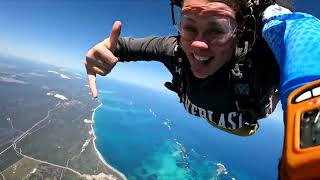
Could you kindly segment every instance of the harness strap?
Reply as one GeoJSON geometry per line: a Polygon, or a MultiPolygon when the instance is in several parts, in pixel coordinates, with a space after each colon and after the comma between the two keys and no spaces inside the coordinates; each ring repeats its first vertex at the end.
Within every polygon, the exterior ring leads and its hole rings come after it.
{"type": "Polygon", "coordinates": [[[173,70],[171,70],[172,76],[172,81],[170,82],[165,82],[164,86],[168,88],[168,89],[177,93],[180,99],[180,103],[184,102],[183,101],[183,96],[186,92],[185,84],[186,84],[184,76],[184,67],[183,69],[184,63],[182,58],[183,56],[183,51],[179,45],[179,36],[178,38],[178,43],[176,46],[174,51],[174,55],[171,60],[173,65],[173,70]]]}
{"type": "Polygon", "coordinates": [[[232,93],[235,100],[235,104],[238,110],[243,113],[244,118],[248,122],[250,126],[255,127],[258,123],[258,119],[262,118],[271,113],[273,109],[271,98],[274,92],[262,92],[266,94],[258,95],[258,90],[255,86],[256,75],[255,68],[255,63],[254,65],[251,48],[249,48],[249,42],[245,42],[245,46],[242,48],[237,47],[235,53],[236,59],[233,63],[230,69],[229,77],[230,87],[232,93]]]}
{"type": "Polygon", "coordinates": [[[230,87],[232,91],[238,111],[242,112],[247,124],[253,128],[258,124],[258,119],[266,116],[266,111],[271,111],[266,109],[267,107],[271,107],[273,106],[268,106],[269,102],[265,102],[265,97],[261,100],[258,99],[258,96],[255,91],[254,82],[254,65],[252,61],[253,57],[251,52],[256,42],[257,38],[259,38],[259,30],[257,27],[257,23],[256,16],[259,14],[255,14],[254,10],[254,6],[259,5],[259,2],[257,1],[248,0],[246,5],[245,12],[245,24],[246,30],[236,48],[234,61],[229,73],[230,87]]]}

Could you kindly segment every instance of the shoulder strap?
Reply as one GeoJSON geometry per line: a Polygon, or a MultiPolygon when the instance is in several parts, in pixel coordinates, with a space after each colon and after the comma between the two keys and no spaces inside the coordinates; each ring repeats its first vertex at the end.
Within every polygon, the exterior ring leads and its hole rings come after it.
{"type": "MultiPolygon", "coordinates": [[[[262,118],[271,113],[273,109],[272,102],[270,99],[272,92],[266,92],[262,96],[256,91],[260,88],[255,87],[257,83],[256,82],[255,74],[256,69],[254,61],[256,57],[253,57],[252,49],[248,46],[250,42],[245,42],[242,48],[237,47],[235,53],[235,59],[231,66],[229,76],[230,88],[235,101],[236,106],[238,111],[242,112],[245,120],[250,126],[254,127],[258,124],[257,120],[262,118]]],[[[273,90],[276,91],[276,89],[273,90]]]]}
{"type": "Polygon", "coordinates": [[[229,76],[230,82],[230,87],[232,91],[238,111],[243,112],[243,115],[247,122],[250,126],[254,127],[258,124],[257,120],[266,116],[267,112],[271,111],[266,107],[273,107],[269,105],[269,98],[270,94],[266,94],[263,98],[259,97],[255,87],[255,69],[253,61],[257,57],[253,57],[252,49],[256,46],[257,39],[261,37],[261,25],[259,19],[259,14],[254,11],[256,3],[259,5],[259,2],[249,0],[246,5],[245,18],[245,25],[246,29],[241,39],[236,48],[235,53],[235,57],[231,65],[229,76]]]}
{"type": "Polygon", "coordinates": [[[165,87],[169,88],[168,89],[177,93],[180,99],[180,103],[183,102],[183,96],[185,93],[185,82],[184,73],[185,73],[183,61],[183,51],[180,46],[179,43],[179,39],[178,37],[178,42],[176,46],[174,51],[174,55],[171,60],[172,62],[172,71],[171,69],[172,77],[172,81],[170,82],[165,82],[165,87]]]}

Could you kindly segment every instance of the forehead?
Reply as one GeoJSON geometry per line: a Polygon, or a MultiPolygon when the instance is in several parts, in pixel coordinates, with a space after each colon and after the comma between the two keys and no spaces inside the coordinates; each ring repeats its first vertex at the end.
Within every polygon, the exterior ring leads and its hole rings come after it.
{"type": "Polygon", "coordinates": [[[206,25],[210,27],[215,27],[217,26],[222,27],[220,26],[235,24],[229,20],[231,19],[227,17],[217,16],[211,16],[207,18],[208,17],[198,19],[194,16],[191,16],[185,15],[181,18],[183,19],[182,23],[191,23],[198,26],[206,25]]]}
{"type": "Polygon", "coordinates": [[[203,17],[215,15],[216,16],[222,15],[223,16],[227,16],[233,19],[235,19],[236,14],[233,8],[222,2],[215,1],[211,0],[185,0],[183,4],[182,11],[183,14],[195,16],[201,16],[203,17]]]}

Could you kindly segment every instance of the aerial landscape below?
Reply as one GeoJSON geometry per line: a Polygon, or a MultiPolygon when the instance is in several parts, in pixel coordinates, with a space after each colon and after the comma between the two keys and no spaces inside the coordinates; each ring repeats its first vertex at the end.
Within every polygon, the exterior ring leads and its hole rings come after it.
{"type": "Polygon", "coordinates": [[[104,179],[108,180],[119,179],[125,179],[124,175],[113,168],[101,159],[95,148],[94,141],[95,136],[92,130],[93,119],[92,119],[94,110],[101,104],[96,100],[92,100],[86,82],[86,77],[63,68],[42,64],[36,63],[26,60],[9,57],[0,57],[0,87],[1,91],[0,112],[0,180],[11,179],[104,179]]]}

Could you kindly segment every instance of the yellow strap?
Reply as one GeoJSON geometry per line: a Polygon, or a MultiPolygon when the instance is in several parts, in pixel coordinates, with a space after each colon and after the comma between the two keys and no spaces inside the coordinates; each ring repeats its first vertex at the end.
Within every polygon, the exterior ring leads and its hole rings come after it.
{"type": "Polygon", "coordinates": [[[228,133],[240,136],[250,136],[254,134],[259,128],[259,126],[257,123],[253,129],[252,128],[251,126],[244,125],[244,126],[238,129],[232,130],[226,129],[219,126],[217,124],[210,121],[208,121],[211,125],[219,129],[228,133]]]}

